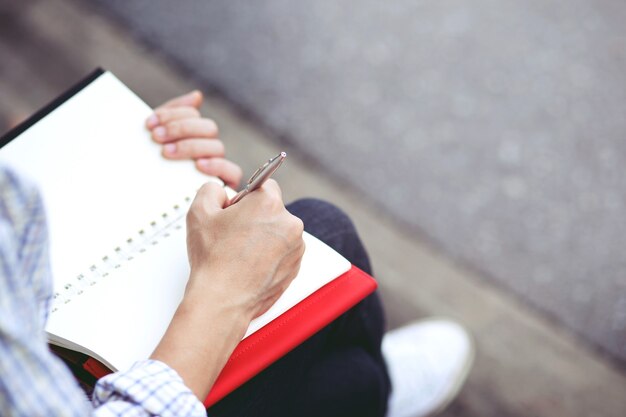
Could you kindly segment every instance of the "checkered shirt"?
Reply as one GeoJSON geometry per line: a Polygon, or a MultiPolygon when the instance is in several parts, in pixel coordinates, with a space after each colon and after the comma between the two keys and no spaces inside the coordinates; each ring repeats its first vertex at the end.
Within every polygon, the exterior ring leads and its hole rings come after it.
{"type": "Polygon", "coordinates": [[[67,367],[48,350],[44,329],[49,309],[52,291],[52,283],[48,257],[46,222],[41,200],[35,189],[26,185],[8,170],[0,168],[0,415],[5,417],[18,416],[122,416],[126,417],[155,416],[207,416],[201,403],[185,385],[179,375],[164,363],[152,360],[138,362],[129,370],[108,375],[97,382],[91,404],[87,401],[67,367]]]}

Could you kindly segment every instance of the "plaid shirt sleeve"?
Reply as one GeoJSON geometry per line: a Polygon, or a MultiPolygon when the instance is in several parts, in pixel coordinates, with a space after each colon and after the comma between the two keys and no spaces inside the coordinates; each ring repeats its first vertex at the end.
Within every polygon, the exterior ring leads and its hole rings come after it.
{"type": "Polygon", "coordinates": [[[44,330],[52,289],[47,247],[47,235],[45,218],[40,197],[35,190],[24,185],[10,172],[0,168],[0,416],[122,416],[126,417],[155,416],[206,416],[206,411],[175,371],[162,362],[149,360],[136,363],[130,370],[109,375],[98,381],[94,392],[93,405],[89,404],[67,368],[48,349],[44,330]]]}

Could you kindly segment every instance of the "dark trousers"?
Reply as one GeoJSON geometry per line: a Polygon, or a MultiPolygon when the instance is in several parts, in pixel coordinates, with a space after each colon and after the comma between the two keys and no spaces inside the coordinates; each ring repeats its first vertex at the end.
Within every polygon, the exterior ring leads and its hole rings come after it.
{"type": "MultiPolygon", "coordinates": [[[[385,416],[390,383],[380,347],[385,325],[382,306],[375,292],[295,349],[208,410],[208,416],[283,417],[352,417],[385,416]]],[[[358,267],[371,274],[369,259],[350,219],[336,207],[318,200],[307,199],[297,201],[287,207],[290,212],[303,220],[306,231],[317,237],[340,253],[358,267]]]]}

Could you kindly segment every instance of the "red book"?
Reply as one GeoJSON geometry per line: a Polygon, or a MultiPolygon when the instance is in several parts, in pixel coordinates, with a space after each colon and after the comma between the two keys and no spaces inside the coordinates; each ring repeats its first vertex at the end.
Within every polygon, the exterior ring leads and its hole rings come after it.
{"type": "MultiPolygon", "coordinates": [[[[374,279],[353,265],[350,270],[324,286],[268,324],[242,341],[233,352],[204,402],[207,408],[214,404],[279,359],[348,310],[376,289],[377,285],[374,279]]],[[[82,366],[96,378],[101,378],[112,371],[92,357],[82,366]]]]}

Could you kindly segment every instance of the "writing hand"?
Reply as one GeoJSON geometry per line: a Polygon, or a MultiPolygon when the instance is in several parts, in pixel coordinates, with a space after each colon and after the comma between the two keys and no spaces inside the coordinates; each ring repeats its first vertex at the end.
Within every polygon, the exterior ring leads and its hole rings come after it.
{"type": "Polygon", "coordinates": [[[280,189],[275,181],[270,179],[261,187],[236,204],[227,207],[228,198],[223,188],[213,183],[205,184],[198,192],[187,215],[187,243],[191,272],[184,297],[165,334],[151,357],[168,364],[178,372],[186,383],[201,400],[205,397],[233,350],[244,334],[251,320],[268,310],[285,290],[298,273],[304,250],[302,221],[289,213],[284,207],[280,189]]]}

